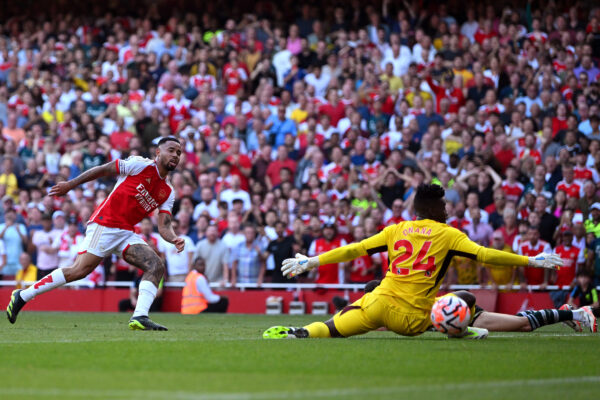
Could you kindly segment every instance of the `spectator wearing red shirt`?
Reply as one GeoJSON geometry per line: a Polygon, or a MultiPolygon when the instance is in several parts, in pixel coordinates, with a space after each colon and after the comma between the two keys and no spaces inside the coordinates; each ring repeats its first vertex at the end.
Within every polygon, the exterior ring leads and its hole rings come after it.
{"type": "Polygon", "coordinates": [[[563,175],[563,179],[557,184],[556,191],[560,190],[564,191],[567,197],[571,197],[580,198],[582,191],[582,186],[574,180],[574,170],[573,165],[569,163],[564,166],[562,170],[563,175]]]}
{"type": "MultiPolygon", "coordinates": [[[[351,262],[350,271],[350,283],[365,283],[375,279],[375,271],[381,268],[381,255],[378,253],[371,255],[367,255],[359,257],[351,262]]],[[[354,230],[353,238],[355,242],[359,242],[367,237],[363,226],[359,225],[354,230]]]]}
{"type": "Polygon", "coordinates": [[[574,180],[584,186],[586,180],[590,180],[596,183],[600,182],[600,178],[596,169],[588,168],[586,164],[587,162],[587,154],[582,151],[577,154],[576,159],[577,164],[574,167],[574,180]]]}
{"type": "Polygon", "coordinates": [[[477,43],[483,44],[484,40],[497,36],[497,34],[493,31],[492,27],[492,23],[490,19],[485,19],[474,34],[474,38],[477,43]]]}
{"type": "Polygon", "coordinates": [[[133,133],[125,129],[124,124],[124,120],[122,117],[118,117],[117,120],[118,127],[119,129],[110,135],[110,143],[113,149],[121,152],[130,150],[130,142],[134,135],[133,133]]]}
{"type": "Polygon", "coordinates": [[[528,134],[525,138],[525,148],[519,152],[519,158],[521,160],[526,157],[531,157],[537,165],[541,164],[542,159],[540,151],[536,147],[536,137],[532,134],[528,134]]]}
{"type": "Polygon", "coordinates": [[[552,118],[552,133],[553,139],[557,135],[559,131],[568,129],[567,119],[568,115],[567,108],[566,104],[562,103],[557,105],[556,116],[552,118]]]}
{"type": "Polygon", "coordinates": [[[506,207],[502,213],[504,225],[499,228],[498,230],[502,235],[506,244],[512,248],[514,248],[513,244],[518,233],[518,228],[515,209],[513,208],[506,207]]]}
{"type": "Polygon", "coordinates": [[[269,190],[281,183],[280,176],[280,168],[288,168],[294,175],[296,170],[296,162],[288,158],[288,151],[285,145],[280,145],[277,150],[277,156],[276,160],[270,163],[266,171],[265,182],[269,190]]]}
{"type": "Polygon", "coordinates": [[[328,102],[324,104],[319,107],[319,114],[325,114],[329,116],[331,125],[336,128],[339,121],[340,120],[345,117],[345,104],[339,100],[337,89],[332,88],[328,90],[327,97],[328,102]]]}
{"type": "MultiPolygon", "coordinates": [[[[441,86],[435,83],[429,74],[426,79],[428,84],[435,94],[436,102],[436,114],[441,112],[440,104],[443,99],[448,99],[450,103],[448,110],[449,113],[454,114],[458,113],[459,108],[465,103],[463,91],[460,86],[453,85],[453,78],[448,75],[443,75],[441,86]]],[[[457,75],[454,79],[462,83],[462,78],[457,75]]]]}
{"type": "Polygon", "coordinates": [[[578,261],[582,258],[580,254],[582,250],[573,245],[573,234],[571,230],[567,230],[562,233],[562,243],[555,248],[555,253],[561,257],[564,263],[555,273],[555,285],[559,286],[559,290],[550,292],[550,295],[555,305],[559,306],[565,303],[567,296],[576,283],[576,274],[579,270],[578,261]]]}
{"type": "Polygon", "coordinates": [[[237,52],[231,51],[229,54],[229,63],[226,64],[223,69],[223,79],[225,83],[225,89],[226,95],[231,96],[235,96],[238,92],[238,90],[243,89],[243,84],[247,81],[248,77],[246,70],[240,64],[238,60],[237,52]]]}
{"type": "Polygon", "coordinates": [[[516,169],[512,166],[507,166],[506,173],[507,179],[503,181],[501,187],[506,196],[507,200],[513,202],[517,204],[524,190],[524,185],[517,181],[518,174],[516,169]]]}
{"type": "Polygon", "coordinates": [[[190,110],[191,102],[183,97],[182,98],[183,92],[181,88],[175,88],[173,92],[174,98],[167,101],[166,105],[168,109],[168,115],[170,127],[172,133],[176,133],[182,121],[188,121],[191,117],[190,110]]]}
{"type": "Polygon", "coordinates": [[[241,139],[235,138],[231,140],[230,147],[228,151],[229,155],[224,159],[231,164],[231,174],[239,176],[241,181],[241,189],[247,191],[249,188],[249,181],[248,179],[252,171],[252,163],[250,159],[247,155],[241,153],[241,139]]]}
{"type": "Polygon", "coordinates": [[[577,262],[580,258],[580,249],[577,247],[572,245],[573,238],[573,234],[571,230],[567,230],[562,233],[562,243],[555,248],[555,252],[563,259],[564,264],[560,269],[556,271],[556,277],[555,284],[561,287],[566,286],[571,287],[574,283],[577,270],[577,262]]]}
{"type": "Polygon", "coordinates": [[[456,229],[460,230],[464,232],[465,227],[470,224],[469,220],[465,216],[465,212],[466,210],[464,202],[461,201],[456,204],[454,211],[454,215],[448,219],[448,224],[456,229]]]}
{"type": "MultiPolygon", "coordinates": [[[[552,250],[548,242],[539,239],[540,233],[537,226],[530,226],[527,233],[527,240],[522,241],[518,247],[518,254],[531,257],[541,253],[551,253],[552,250]]],[[[540,285],[543,287],[547,286],[548,282],[548,274],[543,270],[545,269],[530,267],[519,267],[522,269],[524,268],[524,273],[521,275],[524,276],[525,280],[521,281],[521,285],[540,285]]]]}
{"type": "MultiPolygon", "coordinates": [[[[347,245],[346,241],[337,235],[335,224],[328,224],[323,227],[323,236],[314,240],[311,244],[308,253],[309,257],[317,256],[333,249],[347,245]]],[[[344,270],[343,263],[337,264],[329,264],[318,266],[317,272],[316,283],[329,284],[333,284],[344,283],[344,270]]]]}

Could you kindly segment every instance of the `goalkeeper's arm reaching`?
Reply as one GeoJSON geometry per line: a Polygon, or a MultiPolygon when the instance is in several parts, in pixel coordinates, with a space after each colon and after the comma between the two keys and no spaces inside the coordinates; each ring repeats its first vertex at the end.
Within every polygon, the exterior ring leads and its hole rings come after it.
{"type": "MultiPolygon", "coordinates": [[[[314,269],[321,265],[337,263],[350,261],[358,257],[388,250],[388,242],[394,243],[394,239],[388,241],[389,227],[381,232],[360,242],[347,245],[314,257],[308,257],[297,253],[295,258],[284,260],[281,267],[283,275],[289,278],[314,269]]],[[[529,266],[541,268],[555,269],[563,264],[562,260],[558,255],[546,253],[539,254],[534,257],[527,257],[480,246],[472,241],[464,234],[447,226],[447,228],[452,230],[449,239],[448,250],[454,250],[466,256],[481,262],[509,266],[529,266]]],[[[420,219],[430,219],[444,224],[447,219],[447,214],[445,208],[444,189],[437,185],[420,185],[415,196],[415,211],[420,219]]]]}
{"type": "MultiPolygon", "coordinates": [[[[361,241],[360,243],[353,243],[330,251],[319,256],[309,257],[298,253],[295,258],[287,259],[283,261],[281,269],[284,276],[291,278],[302,273],[313,270],[321,265],[335,263],[351,261],[356,258],[367,254],[367,251],[363,251],[364,246],[361,241]]],[[[469,240],[470,244],[469,248],[472,249],[476,246],[477,251],[470,254],[476,254],[477,261],[493,264],[512,266],[528,266],[540,268],[553,269],[563,265],[563,262],[559,255],[548,253],[541,253],[533,257],[522,256],[498,250],[482,247],[469,240]]]]}

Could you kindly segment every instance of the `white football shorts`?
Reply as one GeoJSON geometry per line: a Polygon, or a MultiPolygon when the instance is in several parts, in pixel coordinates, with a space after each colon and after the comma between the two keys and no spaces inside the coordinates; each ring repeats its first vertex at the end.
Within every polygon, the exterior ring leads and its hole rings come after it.
{"type": "Polygon", "coordinates": [[[112,253],[114,253],[122,257],[129,246],[137,244],[148,245],[139,235],[132,231],[115,228],[106,227],[95,223],[90,223],[87,227],[85,237],[80,254],[87,252],[103,258],[112,253]]]}

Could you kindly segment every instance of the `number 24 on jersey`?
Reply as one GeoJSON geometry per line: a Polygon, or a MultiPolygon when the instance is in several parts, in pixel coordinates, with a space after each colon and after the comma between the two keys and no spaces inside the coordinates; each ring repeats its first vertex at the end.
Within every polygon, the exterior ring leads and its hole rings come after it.
{"type": "Polygon", "coordinates": [[[418,253],[411,267],[407,267],[404,263],[411,258],[414,253],[414,248],[411,242],[405,239],[397,241],[394,245],[394,250],[398,251],[402,248],[404,249],[404,253],[400,255],[392,262],[391,269],[392,273],[399,275],[409,275],[412,267],[412,270],[417,271],[424,271],[425,276],[430,276],[435,270],[435,256],[427,256],[427,255],[432,243],[431,241],[425,241],[418,253]]]}

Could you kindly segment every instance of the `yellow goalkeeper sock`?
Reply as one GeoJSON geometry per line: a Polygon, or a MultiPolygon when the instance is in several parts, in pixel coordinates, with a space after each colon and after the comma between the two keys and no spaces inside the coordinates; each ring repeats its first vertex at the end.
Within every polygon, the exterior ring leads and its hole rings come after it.
{"type": "Polygon", "coordinates": [[[309,337],[312,338],[329,338],[331,337],[329,328],[328,328],[326,324],[322,322],[314,322],[304,327],[309,333],[309,337]]]}

